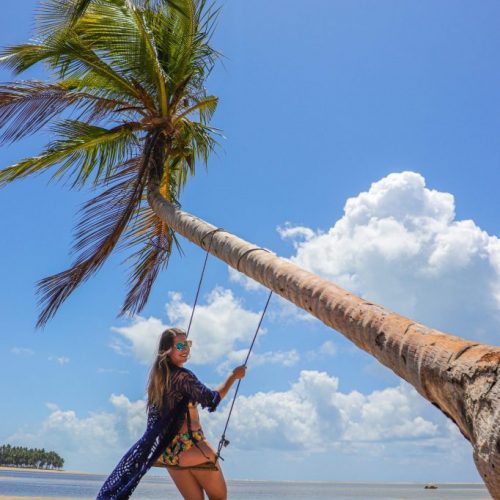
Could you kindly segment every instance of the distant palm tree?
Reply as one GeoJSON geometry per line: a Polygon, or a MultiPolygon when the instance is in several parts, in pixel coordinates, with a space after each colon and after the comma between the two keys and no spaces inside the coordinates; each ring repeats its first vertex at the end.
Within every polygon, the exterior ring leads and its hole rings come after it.
{"type": "Polygon", "coordinates": [[[475,463],[493,497],[500,500],[500,349],[438,332],[353,295],[343,289],[226,232],[214,233],[215,227],[177,208],[181,191],[199,159],[206,162],[214,146],[217,131],[208,125],[218,100],[205,92],[204,83],[218,55],[208,44],[217,12],[202,0],[46,0],[40,8],[36,41],[5,49],[0,61],[19,74],[39,62],[45,62],[55,79],[49,82],[27,81],[0,86],[0,126],[4,128],[3,141],[15,141],[37,131],[63,114],[51,127],[56,137],[41,154],[0,171],[0,185],[53,168],[53,178],[68,180],[75,189],[89,184],[97,195],[84,206],[74,248],[79,254],[72,268],[39,282],[42,309],[37,325],[44,325],[68,296],[83,281],[98,270],[117,245],[131,249],[134,264],[122,312],[139,312],[145,304],[156,276],[166,264],[179,233],[313,315],[341,333],[414,386],[419,393],[452,419],[473,447],[475,463]],[[69,110],[74,118],[63,116],[69,110]]]}

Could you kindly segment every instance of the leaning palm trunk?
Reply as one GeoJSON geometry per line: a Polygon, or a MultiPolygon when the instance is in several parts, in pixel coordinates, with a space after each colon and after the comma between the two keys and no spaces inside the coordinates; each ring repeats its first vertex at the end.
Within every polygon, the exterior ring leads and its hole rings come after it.
{"type": "Polygon", "coordinates": [[[500,348],[470,341],[434,330],[356,296],[340,287],[225,231],[214,232],[216,227],[173,206],[162,197],[155,181],[151,179],[148,196],[150,206],[169,227],[233,267],[319,319],[325,324],[341,333],[360,348],[369,353],[399,376],[414,386],[417,391],[453,421],[473,447],[475,463],[493,498],[500,499],[500,348]]]}

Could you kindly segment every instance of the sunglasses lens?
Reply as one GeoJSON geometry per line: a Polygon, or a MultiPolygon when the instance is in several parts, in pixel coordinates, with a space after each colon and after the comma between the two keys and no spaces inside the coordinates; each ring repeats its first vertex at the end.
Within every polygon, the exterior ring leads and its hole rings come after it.
{"type": "Polygon", "coordinates": [[[180,342],[174,345],[178,351],[181,351],[192,346],[192,341],[189,340],[185,343],[180,342]]]}

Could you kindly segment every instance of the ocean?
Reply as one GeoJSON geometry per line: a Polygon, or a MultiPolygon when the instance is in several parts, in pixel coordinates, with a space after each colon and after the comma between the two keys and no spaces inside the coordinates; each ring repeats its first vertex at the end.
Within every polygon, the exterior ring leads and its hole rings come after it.
{"type": "MultiPolygon", "coordinates": [[[[422,483],[365,483],[276,481],[228,480],[229,500],[272,500],[285,498],[289,500],[318,500],[333,499],[340,500],[357,499],[370,500],[374,499],[395,500],[492,500],[484,485],[479,484],[438,484],[438,490],[426,490],[422,483]]],[[[49,497],[94,498],[105,479],[106,475],[46,472],[34,472],[26,470],[0,470],[0,495],[39,497],[49,497]]],[[[182,499],[168,476],[162,477],[146,474],[131,498],[144,500],[182,499]]]]}

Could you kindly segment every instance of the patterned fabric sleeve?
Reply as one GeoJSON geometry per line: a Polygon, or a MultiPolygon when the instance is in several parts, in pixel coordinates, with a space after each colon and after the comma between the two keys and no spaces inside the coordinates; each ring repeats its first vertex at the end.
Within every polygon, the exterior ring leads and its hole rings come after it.
{"type": "Polygon", "coordinates": [[[201,404],[202,408],[207,408],[209,412],[214,412],[221,400],[220,392],[212,390],[205,386],[194,374],[194,373],[187,369],[183,369],[179,374],[177,383],[180,391],[190,397],[193,402],[201,404]]]}
{"type": "Polygon", "coordinates": [[[148,412],[147,427],[143,435],[125,454],[103,484],[97,495],[96,500],[128,500],[143,477],[173,438],[181,426],[187,410],[187,396],[170,411],[166,413],[161,413],[154,407],[148,412]]]}

